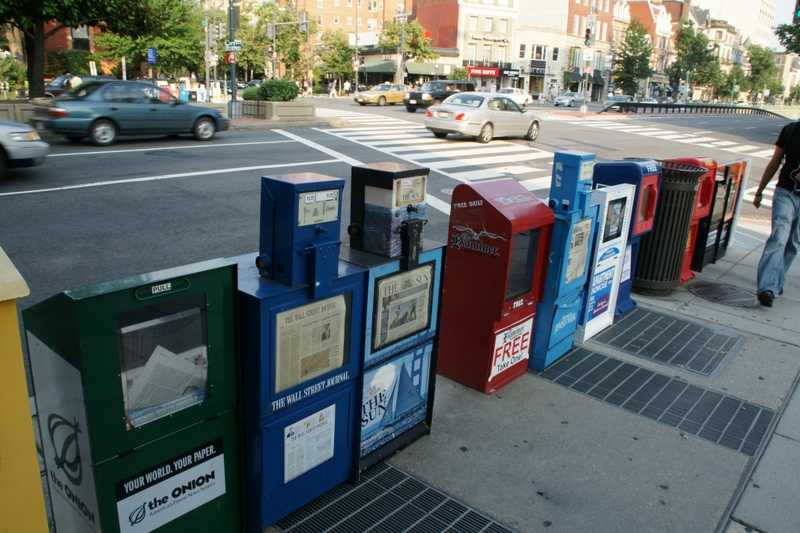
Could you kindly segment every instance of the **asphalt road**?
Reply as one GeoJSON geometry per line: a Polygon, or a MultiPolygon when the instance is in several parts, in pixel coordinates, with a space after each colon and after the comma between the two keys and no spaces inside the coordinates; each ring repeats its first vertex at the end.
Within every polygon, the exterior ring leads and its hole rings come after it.
{"type": "MultiPolygon", "coordinates": [[[[487,146],[451,136],[426,154],[415,149],[434,138],[414,125],[422,125],[424,113],[408,114],[402,106],[360,107],[350,99],[317,98],[318,116],[335,115],[351,120],[349,127],[283,130],[231,131],[220,133],[210,142],[200,143],[186,136],[175,139],[162,137],[122,139],[112,147],[96,148],[87,142],[74,143],[58,138],[52,139],[52,154],[42,167],[11,173],[0,184],[0,244],[19,270],[31,289],[31,296],[18,302],[23,309],[62,290],[218,257],[228,257],[258,251],[260,176],[312,171],[348,180],[351,165],[398,160],[431,166],[426,237],[443,242],[446,236],[450,194],[456,185],[496,174],[515,178],[540,197],[547,197],[552,151],[579,150],[596,153],[599,161],[631,157],[663,158],[708,155],[725,162],[742,156],[722,147],[752,146],[753,158],[749,188],[755,188],[783,120],[752,116],[682,116],[624,119],[619,117],[590,121],[569,118],[568,122],[545,116],[539,140],[530,143],[522,139],[494,140],[487,146]],[[459,171],[455,166],[478,154],[485,149],[487,162],[459,171]],[[677,132],[678,141],[646,135],[652,129],[677,132]],[[389,130],[400,132],[384,141],[381,135],[389,130]],[[686,138],[699,139],[704,142],[685,142],[686,138]]],[[[346,184],[341,229],[349,222],[349,188],[346,184]]],[[[745,206],[741,216],[768,216],[768,211],[745,206]]],[[[530,107],[544,115],[555,110],[552,106],[530,107]]]]}

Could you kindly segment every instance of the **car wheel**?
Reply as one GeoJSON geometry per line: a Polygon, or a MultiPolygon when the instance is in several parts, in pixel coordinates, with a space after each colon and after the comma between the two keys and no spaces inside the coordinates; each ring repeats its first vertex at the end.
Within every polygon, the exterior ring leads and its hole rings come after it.
{"type": "Polygon", "coordinates": [[[386,105],[386,101],[385,97],[381,96],[378,101],[378,106],[384,106],[386,105]]]}
{"type": "Polygon", "coordinates": [[[416,112],[416,108],[406,107],[406,111],[409,113],[414,113],[416,112]]]}
{"type": "Polygon", "coordinates": [[[204,141],[212,139],[215,133],[216,129],[214,121],[207,117],[201,117],[196,121],[193,131],[195,138],[200,141],[204,141]]]}
{"type": "Polygon", "coordinates": [[[531,102],[531,101],[526,99],[523,104],[523,107],[527,107],[531,102]]]}
{"type": "Polygon", "coordinates": [[[0,149],[0,178],[1,178],[5,175],[7,166],[7,157],[5,152],[1,147],[0,149]]]}
{"type": "Polygon", "coordinates": [[[368,104],[360,102],[358,103],[362,106],[366,106],[368,104]]]}
{"type": "Polygon", "coordinates": [[[91,137],[94,144],[98,146],[106,146],[110,145],[114,142],[117,133],[115,125],[111,121],[105,120],[98,120],[93,125],[91,129],[91,137]]]}
{"type": "Polygon", "coordinates": [[[491,123],[486,123],[482,128],[477,138],[477,142],[482,143],[487,143],[492,140],[493,134],[493,127],[491,123]]]}
{"type": "Polygon", "coordinates": [[[446,138],[448,134],[447,132],[433,132],[434,136],[437,138],[446,138]]]}
{"type": "Polygon", "coordinates": [[[568,103],[569,107],[574,107],[574,100],[570,100],[569,105],[568,103]]]}
{"type": "Polygon", "coordinates": [[[537,121],[533,121],[529,127],[527,134],[525,135],[525,139],[529,141],[534,141],[538,137],[539,131],[539,125],[537,121]]]}

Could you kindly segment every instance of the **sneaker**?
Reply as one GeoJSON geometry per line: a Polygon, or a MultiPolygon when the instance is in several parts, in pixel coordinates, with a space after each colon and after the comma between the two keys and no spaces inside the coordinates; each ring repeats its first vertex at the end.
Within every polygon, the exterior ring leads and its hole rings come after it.
{"type": "Polygon", "coordinates": [[[784,294],[784,290],[782,286],[779,291],[779,295],[783,295],[784,294]]]}
{"type": "Polygon", "coordinates": [[[758,294],[758,300],[760,304],[766,307],[773,307],[773,302],[775,297],[773,291],[767,290],[758,294]]]}

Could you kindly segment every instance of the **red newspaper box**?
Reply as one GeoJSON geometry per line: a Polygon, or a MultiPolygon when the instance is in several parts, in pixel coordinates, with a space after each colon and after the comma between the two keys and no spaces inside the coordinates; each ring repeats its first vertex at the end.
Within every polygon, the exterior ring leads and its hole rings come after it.
{"type": "Polygon", "coordinates": [[[672,161],[700,166],[708,169],[707,173],[700,177],[692,217],[680,279],[681,285],[696,276],[691,270],[692,257],[697,237],[700,220],[709,215],[715,198],[715,178],[718,166],[716,160],[708,157],[692,157],[684,158],[668,159],[672,161]]]}
{"type": "Polygon", "coordinates": [[[555,217],[553,211],[514,179],[500,179],[485,182],[458,185],[453,192],[448,240],[438,366],[438,373],[465,385],[488,394],[506,385],[527,371],[536,303],[542,299],[555,217]]]}

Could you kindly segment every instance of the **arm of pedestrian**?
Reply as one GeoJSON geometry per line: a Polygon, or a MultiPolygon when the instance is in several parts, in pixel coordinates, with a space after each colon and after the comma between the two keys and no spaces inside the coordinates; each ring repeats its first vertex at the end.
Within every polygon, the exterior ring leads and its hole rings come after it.
{"type": "Polygon", "coordinates": [[[785,154],[785,150],[779,146],[776,146],[773,154],[765,169],[754,197],[753,202],[754,207],[759,208],[763,197],[763,191],[778,169],[785,154]]]}

